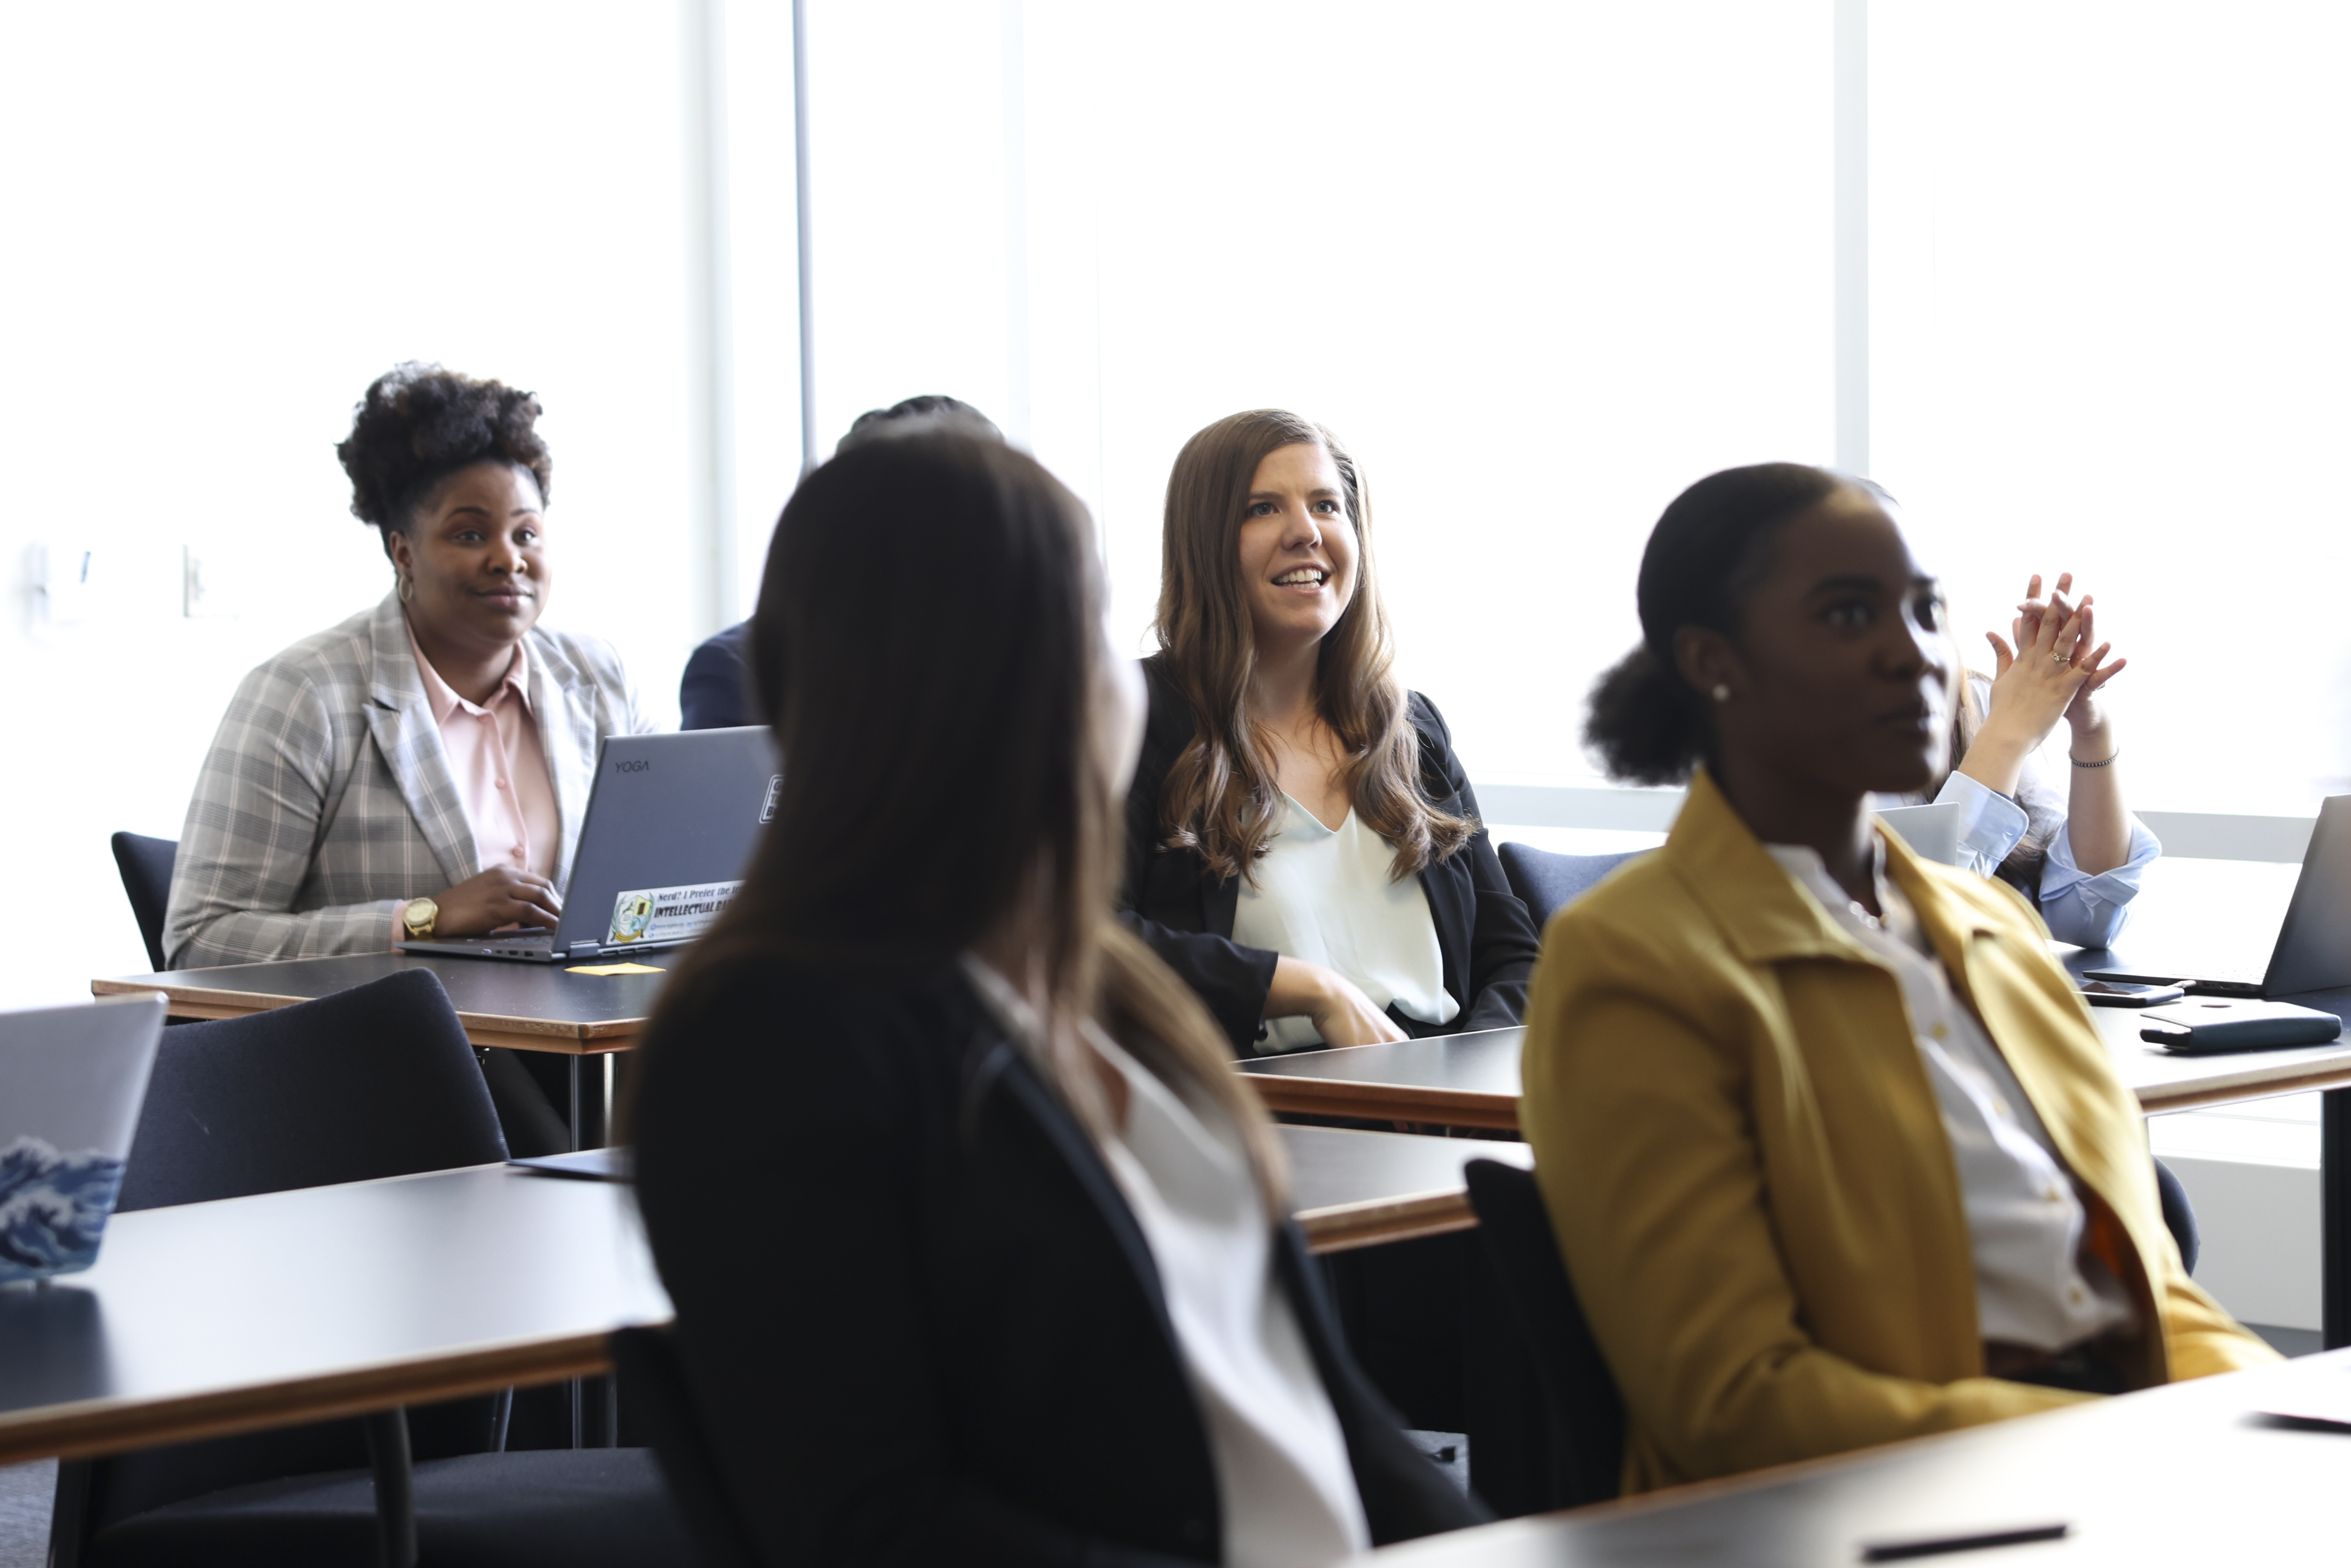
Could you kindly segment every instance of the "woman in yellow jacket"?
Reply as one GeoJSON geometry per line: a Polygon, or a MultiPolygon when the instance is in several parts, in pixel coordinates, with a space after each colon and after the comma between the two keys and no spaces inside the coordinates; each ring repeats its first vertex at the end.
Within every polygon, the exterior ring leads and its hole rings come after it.
{"type": "MultiPolygon", "coordinates": [[[[1637,592],[1645,642],[1595,689],[1587,737],[1619,778],[1691,782],[1668,842],[1560,913],[1548,930],[1528,1009],[1521,1115],[1570,1274],[1629,1411],[1625,1490],[1640,1490],[1882,1443],[2275,1359],[2187,1278],[2162,1219],[2141,1117],[2035,916],[2006,885],[1921,861],[1874,822],[1867,796],[1916,789],[1945,770],[1955,663],[1937,589],[1870,488],[1815,468],[1777,465],[1719,473],[1691,487],[1665,512],[1646,549],[1637,592]]],[[[2079,621],[2050,626],[2030,655],[2080,670],[2079,621]]]]}

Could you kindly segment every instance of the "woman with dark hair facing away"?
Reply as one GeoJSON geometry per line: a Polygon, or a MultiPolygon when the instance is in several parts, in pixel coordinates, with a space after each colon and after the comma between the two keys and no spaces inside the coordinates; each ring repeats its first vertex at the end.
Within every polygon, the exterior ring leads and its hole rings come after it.
{"type": "Polygon", "coordinates": [[[1030,459],[998,444],[936,433],[849,451],[804,480],[778,524],[752,627],[756,683],[783,755],[824,761],[788,770],[776,813],[734,904],[676,970],[649,1030],[632,1117],[638,1201],[670,1297],[686,1378],[737,1511],[766,1561],[815,1563],[1321,1564],[1378,1543],[1471,1522],[1476,1510],[1409,1443],[1349,1358],[1284,1202],[1280,1149],[1197,1000],[1113,918],[1119,810],[1142,717],[1133,669],[1108,652],[1091,524],[1077,501],[1030,459]],[[777,1136],[768,1107],[796,1108],[789,1136],[777,1136]],[[844,594],[841,584],[871,577],[887,592],[844,594]]]}
{"type": "Polygon", "coordinates": [[[2032,576],[2011,628],[2014,644],[1988,632],[1996,671],[1991,677],[1968,670],[1957,685],[1949,774],[1932,790],[1899,798],[1907,804],[1931,800],[1959,806],[1962,863],[2016,886],[2039,911],[2053,937],[2085,947],[2106,947],[2121,930],[2147,866],[2161,854],[2159,841],[2125,807],[2120,780],[2119,741],[2101,692],[2128,664],[2096,641],[2095,604],[2088,594],[2069,604],[2073,576],[2065,572],[2044,601],[2039,575],[2032,576]],[[2040,748],[2062,720],[2068,727],[2069,787],[2062,792],[2048,779],[2040,748]]]}
{"type": "Polygon", "coordinates": [[[352,513],[377,532],[395,580],[381,602],[290,647],[247,674],[232,701],[201,770],[179,845],[164,930],[164,948],[177,968],[385,949],[402,936],[471,936],[504,927],[555,925],[602,736],[649,730],[618,657],[603,642],[539,628],[553,572],[545,513],[552,466],[531,393],[413,362],[371,384],[338,453],[353,486],[352,513]]]}
{"type": "Polygon", "coordinates": [[[1226,417],[1192,436],[1176,458],[1166,494],[1157,653],[1144,662],[1150,706],[1144,746],[1127,810],[1126,896],[1135,930],[1200,994],[1238,1053],[1273,1052],[1515,1026],[1539,944],[1527,909],[1510,891],[1447,729],[1435,706],[1395,679],[1393,637],[1373,566],[1367,491],[1353,456],[1330,431],[1288,412],[1259,410],[1226,417]]]}
{"type": "Polygon", "coordinates": [[[1689,779],[1688,797],[1663,850],[1619,871],[1552,922],[1529,1006],[1521,1117],[1570,1275],[1628,1409],[1627,1490],[1645,1490],[1864,1447],[2275,1359],[2188,1279],[2162,1218],[2140,1112],[2032,914],[2006,884],[1920,860],[1873,821],[1869,795],[1917,789],[1946,767],[1954,664],[1938,588],[1870,487],[1812,467],[1772,465],[1720,472],[1691,486],[1665,511],[1644,552],[1637,592],[1644,642],[1595,688],[1587,737],[1615,776],[1654,784],[1689,779]]]}

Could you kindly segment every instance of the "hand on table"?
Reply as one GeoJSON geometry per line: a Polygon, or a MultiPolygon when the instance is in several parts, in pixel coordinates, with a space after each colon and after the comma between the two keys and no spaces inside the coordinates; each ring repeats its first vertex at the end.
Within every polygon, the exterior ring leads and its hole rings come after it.
{"type": "Polygon", "coordinates": [[[554,927],[559,921],[562,903],[550,883],[541,877],[509,867],[493,867],[434,896],[438,908],[434,936],[477,936],[507,926],[554,927]]]}
{"type": "Polygon", "coordinates": [[[1401,1040],[1409,1037],[1383,1011],[1375,1007],[1358,987],[1335,970],[1285,956],[1279,958],[1265,1012],[1267,1019],[1301,1015],[1311,1019],[1325,1046],[1339,1047],[1401,1040]]]}

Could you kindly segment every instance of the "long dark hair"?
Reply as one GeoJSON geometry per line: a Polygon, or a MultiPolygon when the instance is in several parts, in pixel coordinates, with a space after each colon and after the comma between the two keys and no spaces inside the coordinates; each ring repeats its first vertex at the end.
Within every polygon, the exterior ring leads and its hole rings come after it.
{"type": "Polygon", "coordinates": [[[1769,570],[1769,545],[1781,528],[1854,481],[1824,469],[1781,462],[1720,471],[1691,485],[1667,507],[1652,531],[1642,559],[1636,595],[1644,642],[1599,679],[1591,695],[1584,739],[1614,779],[1656,785],[1683,782],[1697,764],[1711,760],[1715,739],[1710,704],[1679,673],[1673,643],[1679,629],[1693,625],[1737,637],[1748,595],[1769,570]]]}
{"type": "Polygon", "coordinates": [[[1155,627],[1165,668],[1187,701],[1196,731],[1165,781],[1162,829],[1169,847],[1196,850],[1219,881],[1249,874],[1277,817],[1280,789],[1247,699],[1256,655],[1253,626],[1239,576],[1238,540],[1255,474],[1266,455],[1290,444],[1315,444],[1328,454],[1340,477],[1344,508],[1355,541],[1355,587],[1352,601],[1318,649],[1316,707],[1343,748],[1342,770],[1354,810],[1395,851],[1391,873],[1399,882],[1458,851],[1477,831],[1475,822],[1440,811],[1423,795],[1418,777],[1418,745],[1402,685],[1394,675],[1394,637],[1377,584],[1366,489],[1352,455],[1330,430],[1283,410],[1256,410],[1228,416],[1195,434],[1181,450],[1171,472],[1164,512],[1162,589],[1155,627]]]}
{"type": "MultiPolygon", "coordinates": [[[[1270,1200],[1279,1194],[1279,1156],[1265,1114],[1231,1072],[1223,1034],[1191,991],[1112,917],[1123,810],[1094,730],[1104,592],[1084,507],[1035,461],[998,443],[943,431],[857,446],[812,473],[786,507],[770,549],[750,638],[754,675],[786,768],[780,798],[742,888],[726,914],[676,968],[659,1011],[683,1006],[722,968],[757,959],[875,977],[926,971],[951,962],[1015,915],[1033,915],[1040,935],[1034,958],[1047,995],[1047,1068],[1071,1107],[1099,1134],[1107,1124],[1105,1097],[1077,1026],[1095,1019],[1158,1075],[1225,1106],[1245,1132],[1270,1200]]],[[[649,1035],[657,1050],[692,1048],[662,1037],[658,1014],[649,1035]]]]}

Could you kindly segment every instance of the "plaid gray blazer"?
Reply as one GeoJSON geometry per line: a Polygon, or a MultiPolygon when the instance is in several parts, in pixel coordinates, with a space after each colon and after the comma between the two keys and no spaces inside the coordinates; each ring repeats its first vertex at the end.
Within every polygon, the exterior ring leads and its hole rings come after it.
{"type": "MultiPolygon", "coordinates": [[[[434,894],[482,870],[394,595],[375,607],[294,645],[247,674],[233,698],[201,771],[179,842],[162,940],[173,968],[381,950],[390,946],[396,906],[413,897],[434,894]]],[[[533,628],[528,634],[531,707],[545,750],[561,822],[558,886],[568,881],[601,735],[648,731],[618,655],[603,642],[533,628]]]]}

